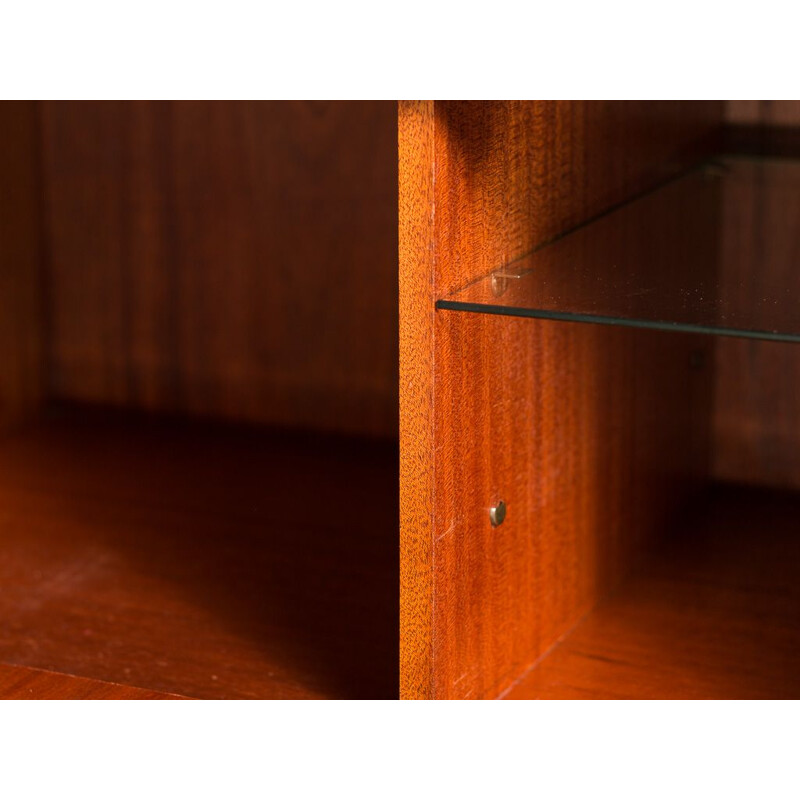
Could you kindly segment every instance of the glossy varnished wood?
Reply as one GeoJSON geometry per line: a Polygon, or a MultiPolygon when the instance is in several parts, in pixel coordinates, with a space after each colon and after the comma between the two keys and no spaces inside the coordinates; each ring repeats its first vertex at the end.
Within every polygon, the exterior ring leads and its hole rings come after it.
{"type": "Polygon", "coordinates": [[[706,468],[709,372],[691,369],[692,351],[703,343],[690,337],[559,323],[477,316],[465,320],[455,313],[442,312],[441,330],[449,344],[438,349],[450,366],[437,385],[437,453],[449,455],[437,464],[435,567],[435,623],[438,693],[447,696],[492,697],[542,654],[627,572],[648,540],[663,532],[665,524],[691,496],[706,468]],[[501,499],[508,505],[506,522],[492,529],[487,508],[501,499]]]}
{"type": "Polygon", "coordinates": [[[179,699],[175,696],[136,687],[126,686],[24,667],[0,664],[0,700],[134,700],[179,699]]]}
{"type": "Polygon", "coordinates": [[[692,509],[666,540],[663,550],[585,619],[506,695],[511,699],[539,698],[562,699],[622,698],[645,699],[800,699],[800,539],[797,535],[800,497],[794,493],[729,486],[715,489],[705,503],[692,509]]]}
{"type": "Polygon", "coordinates": [[[420,512],[403,516],[403,667],[416,677],[404,685],[403,697],[492,697],[503,691],[564,633],[633,564],[643,539],[658,533],[671,511],[680,507],[705,469],[709,373],[688,368],[695,340],[574,325],[440,312],[429,321],[433,302],[595,214],[675,172],[705,152],[718,137],[720,104],[437,103],[400,107],[416,119],[401,124],[401,166],[405,150],[416,177],[401,184],[401,364],[401,416],[417,409],[415,434],[433,443],[425,452],[401,432],[401,452],[409,446],[418,458],[403,460],[401,503],[420,512]],[[509,505],[504,526],[492,529],[487,509],[501,498],[509,505]],[[431,671],[428,680],[416,670],[419,663],[431,671]],[[423,622],[430,606],[430,632],[423,622]],[[432,520],[424,503],[432,503],[432,520]]]}
{"type": "Polygon", "coordinates": [[[35,411],[41,399],[44,383],[40,266],[41,244],[39,181],[39,157],[35,103],[0,101],[0,426],[17,420],[35,411]]]}
{"type": "Polygon", "coordinates": [[[396,108],[394,103],[215,102],[115,103],[42,103],[44,182],[46,204],[50,390],[55,396],[75,400],[271,423],[397,436],[397,195],[396,108]]]}
{"type": "Polygon", "coordinates": [[[215,698],[396,697],[398,652],[397,446],[347,438],[275,434],[101,414],[75,415],[70,411],[0,438],[0,661],[195,697],[215,698]]]}

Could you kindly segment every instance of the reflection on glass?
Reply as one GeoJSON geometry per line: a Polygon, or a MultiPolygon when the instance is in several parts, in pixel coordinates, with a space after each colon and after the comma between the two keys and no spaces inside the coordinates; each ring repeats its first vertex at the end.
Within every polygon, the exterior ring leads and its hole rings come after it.
{"type": "Polygon", "coordinates": [[[437,308],[468,311],[794,341],[800,341],[800,161],[728,159],[701,168],[613,211],[438,302],[437,308]]]}

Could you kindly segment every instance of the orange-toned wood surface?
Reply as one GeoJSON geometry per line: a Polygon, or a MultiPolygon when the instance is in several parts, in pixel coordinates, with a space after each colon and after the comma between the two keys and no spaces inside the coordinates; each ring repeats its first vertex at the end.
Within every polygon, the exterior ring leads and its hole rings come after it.
{"type": "Polygon", "coordinates": [[[663,550],[584,620],[506,695],[509,699],[541,698],[558,699],[629,698],[641,699],[800,699],[800,539],[797,535],[800,494],[730,485],[714,489],[707,500],[675,527],[663,550]]]}
{"type": "MultiPolygon", "coordinates": [[[[718,140],[721,104],[437,103],[401,106],[401,113],[417,118],[401,124],[401,164],[410,163],[417,176],[401,183],[401,417],[414,412],[434,446],[402,463],[401,504],[420,508],[419,515],[403,515],[403,654],[428,647],[400,664],[403,697],[496,697],[560,637],[633,563],[644,539],[655,534],[686,497],[705,468],[709,371],[689,369],[695,339],[443,311],[431,316],[434,300],[524,254],[535,246],[688,165],[718,140]],[[427,611],[418,594],[429,591],[430,632],[418,640],[416,608],[427,611]],[[489,525],[488,507],[501,498],[508,504],[507,522],[496,530],[489,525]],[[423,156],[433,138],[433,175],[423,156]],[[431,666],[428,684],[417,673],[419,663],[431,666]],[[432,503],[433,519],[427,517],[425,503],[432,503]],[[412,627],[406,609],[413,604],[412,627]]],[[[401,430],[401,452],[414,445],[401,430]]]]}
{"type": "Polygon", "coordinates": [[[398,111],[399,155],[400,361],[400,593],[400,695],[409,698],[431,697],[433,693],[433,632],[434,464],[433,454],[436,446],[434,427],[434,310],[432,292],[432,279],[434,267],[434,105],[432,101],[400,102],[398,111]]]}
{"type": "Polygon", "coordinates": [[[293,435],[159,419],[68,412],[0,436],[0,661],[199,698],[390,698],[398,696],[398,647],[397,444],[317,434],[293,435]]]}
{"type": "Polygon", "coordinates": [[[591,217],[672,176],[719,146],[722,103],[674,102],[519,102],[436,102],[436,249],[435,290],[440,297],[498,268],[591,217]]]}
{"type": "Polygon", "coordinates": [[[226,102],[114,103],[60,102],[42,104],[42,132],[49,257],[47,261],[50,389],[55,396],[68,399],[281,424],[397,436],[397,137],[395,104],[366,102],[226,102]]]}
{"type": "Polygon", "coordinates": [[[0,127],[2,146],[0,150],[0,425],[14,421],[36,409],[42,396],[44,378],[41,327],[42,321],[40,295],[40,226],[39,169],[35,104],[31,102],[16,102],[0,101],[0,127]]]}
{"type": "Polygon", "coordinates": [[[134,700],[179,699],[178,695],[170,695],[145,689],[93,680],[57,673],[23,667],[0,664],[0,700],[134,700]]]}
{"type": "Polygon", "coordinates": [[[437,385],[437,443],[434,578],[437,696],[494,697],[548,648],[627,572],[649,540],[657,537],[697,486],[705,468],[709,372],[691,369],[692,353],[705,342],[684,336],[532,320],[443,313],[439,326],[443,339],[437,351],[450,366],[437,385]],[[506,522],[492,529],[487,509],[502,498],[507,506],[506,522]]]}
{"type": "MultiPolygon", "coordinates": [[[[717,341],[714,399],[714,474],[718,479],[800,488],[800,349],[789,344],[729,339],[717,341]]],[[[769,191],[759,179],[760,167],[756,161],[747,166],[751,180],[732,183],[725,194],[722,215],[720,268],[726,271],[722,286],[743,296],[758,295],[764,286],[779,287],[785,283],[788,292],[795,286],[800,250],[800,203],[795,184],[788,180],[783,188],[775,181],[769,191]]]]}

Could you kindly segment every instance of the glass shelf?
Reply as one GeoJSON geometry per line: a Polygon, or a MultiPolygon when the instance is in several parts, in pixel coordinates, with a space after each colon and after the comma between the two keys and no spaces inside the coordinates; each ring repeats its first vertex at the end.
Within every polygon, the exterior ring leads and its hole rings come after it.
{"type": "Polygon", "coordinates": [[[800,342],[800,160],[725,157],[695,170],[592,221],[437,302],[437,308],[461,311],[800,342]]]}

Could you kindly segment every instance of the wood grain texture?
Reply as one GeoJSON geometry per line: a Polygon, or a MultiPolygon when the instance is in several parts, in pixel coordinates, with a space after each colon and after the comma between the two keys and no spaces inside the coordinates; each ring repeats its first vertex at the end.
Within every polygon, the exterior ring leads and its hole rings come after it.
{"type": "MultiPolygon", "coordinates": [[[[432,474],[433,536],[426,546],[427,516],[410,520],[419,529],[403,532],[403,547],[412,541],[415,552],[403,555],[406,576],[414,576],[413,558],[420,558],[417,586],[404,583],[401,604],[419,603],[418,593],[429,591],[433,617],[431,637],[419,640],[433,669],[429,698],[496,697],[578,620],[595,601],[627,571],[648,538],[657,536],[669,515],[687,498],[706,465],[709,372],[689,370],[690,353],[699,343],[692,338],[440,311],[433,317],[433,355],[420,351],[430,370],[401,385],[419,403],[433,404],[433,418],[423,435],[434,441],[419,463],[407,462],[401,475],[401,496],[417,498],[432,474]],[[502,497],[508,505],[508,520],[498,530],[491,527],[487,509],[502,497]]],[[[433,219],[433,229],[401,225],[401,339],[429,341],[428,320],[431,302],[516,258],[606,208],[682,169],[718,140],[721,104],[435,103],[434,108],[433,201],[425,211],[413,205],[428,197],[429,170],[417,168],[417,183],[405,187],[416,220],[433,219]]],[[[419,135],[431,136],[423,120],[431,109],[417,107],[419,135]]],[[[402,653],[413,652],[416,643],[403,641],[402,653]]]]}
{"type": "Polygon", "coordinates": [[[43,392],[44,379],[40,266],[40,219],[38,138],[35,103],[2,101],[0,105],[0,130],[3,136],[0,151],[0,425],[17,421],[38,408],[43,392]]]}
{"type": "Polygon", "coordinates": [[[126,686],[24,667],[0,664],[0,700],[140,700],[181,699],[176,695],[172,695],[126,686]]]}
{"type": "Polygon", "coordinates": [[[437,385],[437,429],[435,577],[436,697],[496,697],[627,573],[649,542],[665,532],[665,525],[694,492],[705,468],[709,374],[690,369],[691,352],[707,343],[691,337],[572,324],[441,312],[438,324],[444,340],[437,351],[450,367],[437,385]],[[507,519],[500,528],[491,528],[487,509],[501,499],[507,504],[507,519]]]}
{"type": "Polygon", "coordinates": [[[400,607],[400,695],[407,699],[424,699],[433,694],[433,577],[432,568],[434,487],[433,452],[436,444],[433,423],[434,296],[432,290],[434,248],[434,105],[431,101],[416,102],[400,102],[398,109],[399,153],[400,371],[400,588],[402,600],[400,607]]]}
{"type": "Polygon", "coordinates": [[[696,508],[675,529],[664,549],[584,620],[506,695],[509,699],[547,698],[552,699],[800,699],[800,538],[796,535],[800,501],[797,494],[729,485],[713,490],[704,504],[696,508]]]}
{"type": "MultiPolygon", "coordinates": [[[[726,339],[716,342],[716,365],[714,389],[714,420],[713,473],[721,480],[800,488],[800,357],[800,351],[790,344],[726,339]]],[[[743,296],[770,296],[782,287],[794,293],[800,256],[800,199],[795,181],[768,180],[763,167],[754,162],[746,166],[750,180],[731,182],[723,197],[720,265],[723,290],[743,296]]]]}
{"type": "Polygon", "coordinates": [[[59,102],[43,104],[43,142],[49,243],[50,389],[57,397],[88,402],[392,436],[397,436],[397,210],[396,111],[393,103],[174,102],[158,103],[59,102]]]}
{"type": "Polygon", "coordinates": [[[436,103],[437,136],[436,163],[436,292],[441,297],[491,272],[610,207],[670,177],[719,146],[722,103],[672,102],[473,102],[436,103]]]}
{"type": "Polygon", "coordinates": [[[278,434],[168,420],[68,412],[0,437],[0,661],[199,698],[393,698],[398,693],[398,644],[397,449],[394,443],[322,435],[278,434]]]}

